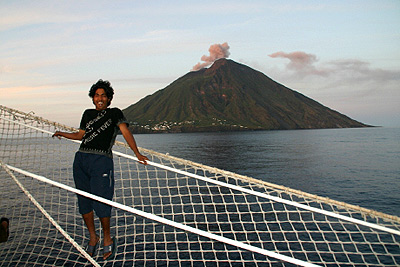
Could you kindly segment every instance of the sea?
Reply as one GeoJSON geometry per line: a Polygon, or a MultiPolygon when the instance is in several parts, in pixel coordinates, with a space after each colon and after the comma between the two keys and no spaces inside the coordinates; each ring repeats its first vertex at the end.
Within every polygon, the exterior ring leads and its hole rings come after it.
{"type": "Polygon", "coordinates": [[[400,128],[373,127],[367,128],[296,130],[258,131],[228,132],[184,133],[144,134],[134,135],[138,146],[210,166],[244,175],[268,182],[284,186],[385,213],[392,215],[400,216],[400,128]]]}

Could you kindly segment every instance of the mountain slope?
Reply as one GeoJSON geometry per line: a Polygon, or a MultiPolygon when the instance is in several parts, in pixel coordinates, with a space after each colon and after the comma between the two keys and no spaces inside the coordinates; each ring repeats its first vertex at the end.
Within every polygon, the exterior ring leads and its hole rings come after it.
{"type": "Polygon", "coordinates": [[[274,81],[262,73],[242,64],[226,59],[219,59],[209,69],[205,69],[195,72],[189,72],[166,87],[130,106],[123,111],[128,120],[136,123],[141,126],[146,125],[150,127],[167,124],[169,129],[198,131],[205,130],[264,129],[298,129],[333,128],[363,127],[367,126],[344,115],[332,110],[309,98],[274,81]]]}

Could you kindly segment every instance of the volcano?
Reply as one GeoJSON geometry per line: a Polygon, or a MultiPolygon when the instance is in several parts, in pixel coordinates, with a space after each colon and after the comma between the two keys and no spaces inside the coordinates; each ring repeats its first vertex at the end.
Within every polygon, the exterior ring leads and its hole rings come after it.
{"type": "Polygon", "coordinates": [[[210,68],[190,72],[176,80],[166,87],[144,98],[123,110],[134,132],[155,132],[159,131],[182,132],[248,130],[269,130],[343,128],[368,127],[364,124],[335,111],[300,93],[274,81],[264,74],[247,66],[228,59],[218,59],[210,68]]]}

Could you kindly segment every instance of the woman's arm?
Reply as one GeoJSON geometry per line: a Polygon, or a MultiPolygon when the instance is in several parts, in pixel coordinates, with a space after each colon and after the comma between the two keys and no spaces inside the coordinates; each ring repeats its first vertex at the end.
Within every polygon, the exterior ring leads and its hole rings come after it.
{"type": "Polygon", "coordinates": [[[80,131],[72,133],[56,131],[52,136],[53,137],[58,137],[60,139],[62,137],[69,139],[76,140],[82,140],[83,137],[85,133],[85,131],[81,129],[78,130],[80,131]]]}
{"type": "Polygon", "coordinates": [[[136,142],[126,123],[122,123],[118,125],[120,129],[123,136],[127,142],[128,144],[135,154],[139,161],[141,163],[146,165],[147,164],[146,160],[150,160],[145,156],[141,155],[137,147],[136,142]]]}

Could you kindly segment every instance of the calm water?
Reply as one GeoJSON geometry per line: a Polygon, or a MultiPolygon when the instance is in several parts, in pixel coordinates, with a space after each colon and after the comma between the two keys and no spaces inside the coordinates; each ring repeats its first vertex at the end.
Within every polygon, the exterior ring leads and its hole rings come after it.
{"type": "Polygon", "coordinates": [[[138,145],[150,149],[207,165],[234,172],[255,178],[356,205],[390,214],[400,216],[400,128],[363,128],[359,129],[344,129],[242,132],[207,133],[165,134],[151,134],[135,135],[138,145]]]}

